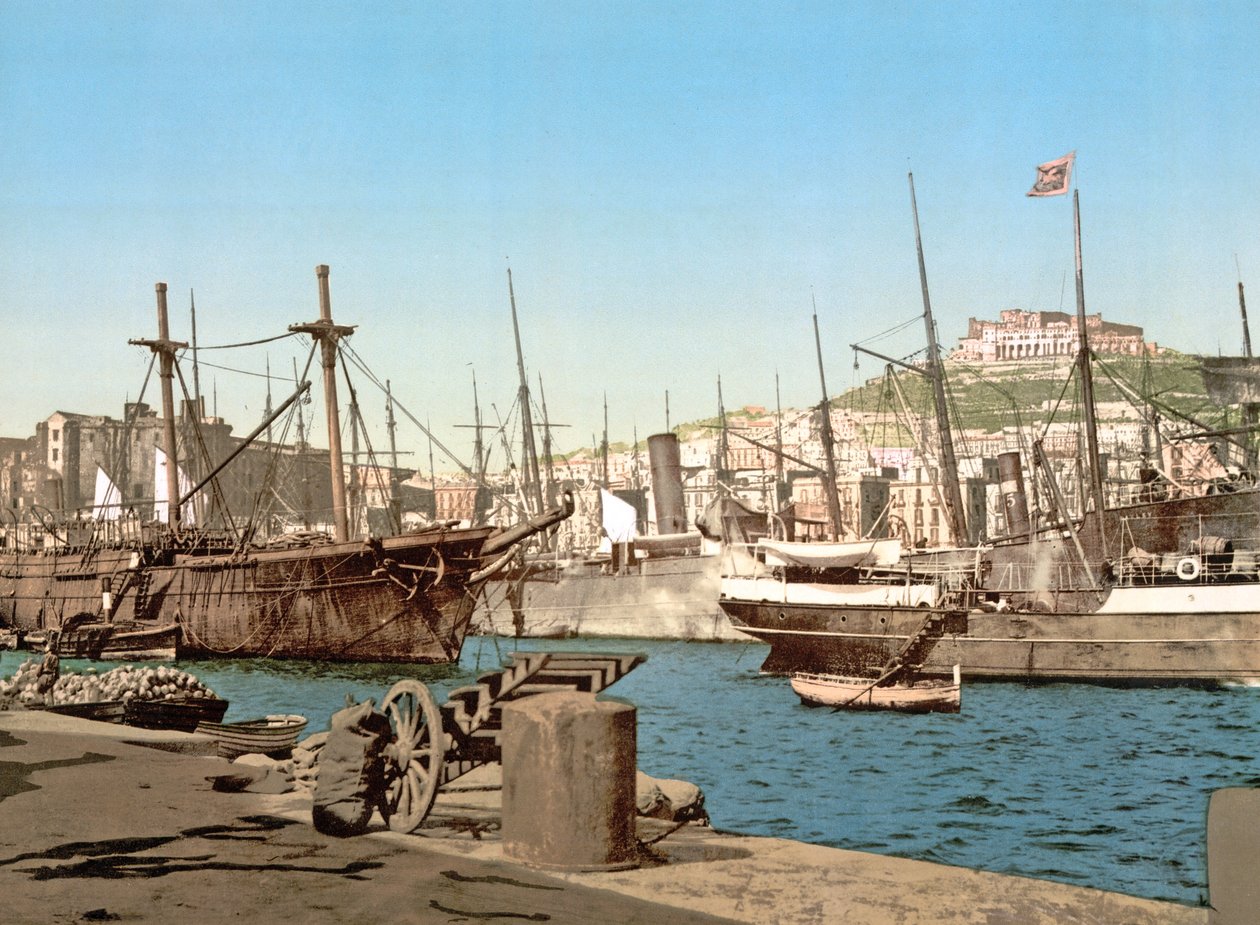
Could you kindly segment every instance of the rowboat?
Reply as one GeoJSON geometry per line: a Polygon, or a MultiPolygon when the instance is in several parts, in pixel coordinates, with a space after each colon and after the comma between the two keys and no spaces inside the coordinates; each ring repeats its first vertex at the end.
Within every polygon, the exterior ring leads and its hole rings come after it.
{"type": "Polygon", "coordinates": [[[193,732],[202,721],[216,722],[222,719],[229,705],[228,701],[214,697],[186,698],[147,701],[136,699],[126,701],[125,724],[141,728],[193,732]]]}
{"type": "Polygon", "coordinates": [[[960,667],[955,665],[953,681],[932,678],[881,685],[870,679],[804,672],[796,672],[791,675],[790,683],[793,690],[806,706],[828,706],[838,709],[960,713],[961,701],[960,667]]]}
{"type": "Polygon", "coordinates": [[[197,725],[196,732],[217,739],[219,756],[230,759],[245,754],[263,754],[273,757],[283,757],[289,753],[308,723],[304,716],[293,714],[278,714],[256,719],[231,723],[202,722],[197,725]]]}

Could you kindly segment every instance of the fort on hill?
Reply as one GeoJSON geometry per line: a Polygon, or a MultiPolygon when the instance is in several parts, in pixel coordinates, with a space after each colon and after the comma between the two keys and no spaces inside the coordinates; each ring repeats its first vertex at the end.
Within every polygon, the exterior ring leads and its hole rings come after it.
{"type": "MultiPolygon", "coordinates": [[[[958,360],[985,363],[1075,356],[1080,345],[1075,316],[1062,312],[1009,309],[1000,311],[1000,320],[996,322],[969,318],[967,337],[962,337],[951,357],[958,360]]],[[[1135,356],[1160,353],[1157,343],[1144,341],[1142,327],[1103,321],[1101,314],[1085,316],[1091,349],[1100,354],[1135,356]]]]}

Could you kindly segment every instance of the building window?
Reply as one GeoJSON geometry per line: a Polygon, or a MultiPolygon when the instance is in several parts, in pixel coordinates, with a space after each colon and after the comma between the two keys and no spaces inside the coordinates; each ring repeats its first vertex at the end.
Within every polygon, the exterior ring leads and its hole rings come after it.
{"type": "Polygon", "coordinates": [[[53,442],[59,442],[59,437],[60,431],[57,429],[51,429],[51,437],[53,442]]]}
{"type": "Polygon", "coordinates": [[[51,450],[51,456],[52,462],[56,463],[58,460],[59,450],[55,448],[51,450]]]}

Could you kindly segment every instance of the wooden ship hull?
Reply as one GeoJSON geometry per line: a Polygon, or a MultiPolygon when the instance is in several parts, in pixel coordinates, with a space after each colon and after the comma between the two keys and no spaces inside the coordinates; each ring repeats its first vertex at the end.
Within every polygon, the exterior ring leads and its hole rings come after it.
{"type": "Polygon", "coordinates": [[[63,654],[84,657],[140,657],[124,644],[147,636],[174,635],[174,657],[270,657],[357,661],[443,663],[457,660],[474,606],[467,582],[482,563],[480,555],[492,527],[387,537],[376,545],[354,542],[218,555],[172,554],[145,565],[143,555],[124,549],[78,553],[67,551],[0,555],[0,614],[11,626],[29,633],[59,628],[61,615],[96,614],[81,630],[70,633],[60,648],[63,654]],[[102,578],[115,589],[111,621],[100,618],[102,578]],[[89,644],[112,621],[128,629],[98,648],[89,644]]]}

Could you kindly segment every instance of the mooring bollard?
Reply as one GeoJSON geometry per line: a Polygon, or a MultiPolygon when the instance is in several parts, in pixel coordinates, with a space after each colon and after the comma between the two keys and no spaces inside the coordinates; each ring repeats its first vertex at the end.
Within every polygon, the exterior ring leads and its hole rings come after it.
{"type": "Polygon", "coordinates": [[[503,766],[502,833],[505,856],[533,867],[555,870],[584,871],[629,869],[638,865],[635,831],[636,707],[621,700],[596,700],[592,694],[567,691],[534,695],[504,705],[502,713],[502,760],[503,766]]]}
{"type": "Polygon", "coordinates": [[[1229,788],[1215,791],[1210,797],[1208,815],[1208,854],[1207,858],[1210,907],[1208,922],[1212,925],[1241,925],[1255,922],[1260,905],[1260,884],[1256,877],[1257,858],[1260,854],[1260,790],[1247,788],[1229,788]]]}

